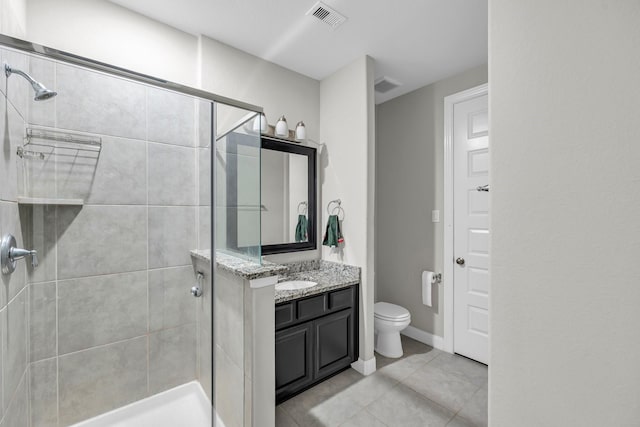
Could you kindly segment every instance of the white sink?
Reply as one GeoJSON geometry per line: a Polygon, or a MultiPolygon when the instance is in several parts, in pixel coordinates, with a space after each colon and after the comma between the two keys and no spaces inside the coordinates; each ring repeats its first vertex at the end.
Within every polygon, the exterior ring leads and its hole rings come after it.
{"type": "Polygon", "coordinates": [[[287,281],[278,283],[274,286],[276,290],[297,290],[309,288],[317,285],[317,282],[297,280],[287,281]]]}

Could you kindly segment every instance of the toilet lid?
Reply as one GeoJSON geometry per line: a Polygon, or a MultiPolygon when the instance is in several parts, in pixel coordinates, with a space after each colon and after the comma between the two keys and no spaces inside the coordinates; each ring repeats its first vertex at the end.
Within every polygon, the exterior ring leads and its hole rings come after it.
{"type": "Polygon", "coordinates": [[[374,313],[375,317],[392,320],[403,320],[410,317],[409,311],[403,307],[394,304],[383,302],[379,302],[374,304],[374,313]]]}

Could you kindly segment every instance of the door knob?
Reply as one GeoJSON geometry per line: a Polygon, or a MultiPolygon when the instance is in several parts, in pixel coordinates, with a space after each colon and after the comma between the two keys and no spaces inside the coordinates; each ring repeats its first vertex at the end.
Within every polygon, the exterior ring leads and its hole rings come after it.
{"type": "Polygon", "coordinates": [[[465,259],[461,257],[458,257],[455,262],[459,265],[462,266],[466,265],[465,264],[465,259]]]}

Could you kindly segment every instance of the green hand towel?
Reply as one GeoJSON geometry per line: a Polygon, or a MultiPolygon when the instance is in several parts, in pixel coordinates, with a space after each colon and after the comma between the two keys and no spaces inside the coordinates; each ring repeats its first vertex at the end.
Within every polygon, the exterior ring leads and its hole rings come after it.
{"type": "Polygon", "coordinates": [[[323,246],[335,247],[344,242],[340,227],[339,219],[337,215],[330,215],[328,219],[326,230],[323,241],[323,246]]]}
{"type": "Polygon", "coordinates": [[[306,215],[298,215],[298,221],[296,226],[295,235],[295,242],[304,242],[308,240],[307,236],[308,232],[308,223],[306,215]]]}

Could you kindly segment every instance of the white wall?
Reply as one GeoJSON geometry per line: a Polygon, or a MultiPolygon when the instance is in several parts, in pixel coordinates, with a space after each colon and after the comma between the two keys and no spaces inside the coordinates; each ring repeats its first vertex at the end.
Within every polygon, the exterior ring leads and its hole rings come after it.
{"type": "Polygon", "coordinates": [[[490,75],[492,253],[491,264],[491,344],[489,370],[489,425],[494,426],[634,426],[640,418],[640,196],[640,54],[640,3],[636,0],[605,2],[599,0],[515,2],[508,0],[491,0],[489,9],[490,75]]]}
{"type": "Polygon", "coordinates": [[[26,30],[26,0],[0,0],[0,33],[13,37],[24,39],[26,30]]]}
{"type": "Polygon", "coordinates": [[[322,151],[321,168],[322,191],[320,201],[322,208],[320,225],[323,233],[328,218],[325,206],[331,200],[340,198],[345,213],[342,229],[345,240],[344,246],[337,249],[322,248],[322,258],[362,267],[360,318],[360,359],[366,361],[373,358],[373,344],[374,242],[373,230],[374,214],[375,130],[373,87],[373,75],[374,61],[369,57],[362,57],[322,81],[320,87],[320,108],[321,140],[326,146],[322,151]]]}
{"type": "Polygon", "coordinates": [[[444,191],[443,171],[444,165],[444,97],[479,85],[487,82],[487,65],[482,65],[381,104],[376,107],[376,192],[376,301],[384,301],[401,305],[411,312],[412,326],[438,336],[443,336],[444,330],[443,292],[441,286],[434,287],[434,307],[427,307],[422,304],[421,287],[421,273],[424,269],[443,273],[444,222],[431,223],[431,210],[439,210],[443,219],[444,191]]]}
{"type": "Polygon", "coordinates": [[[29,40],[47,46],[178,83],[195,87],[197,80],[197,38],[191,35],[133,12],[104,0],[27,0],[27,35],[29,40]]]}

